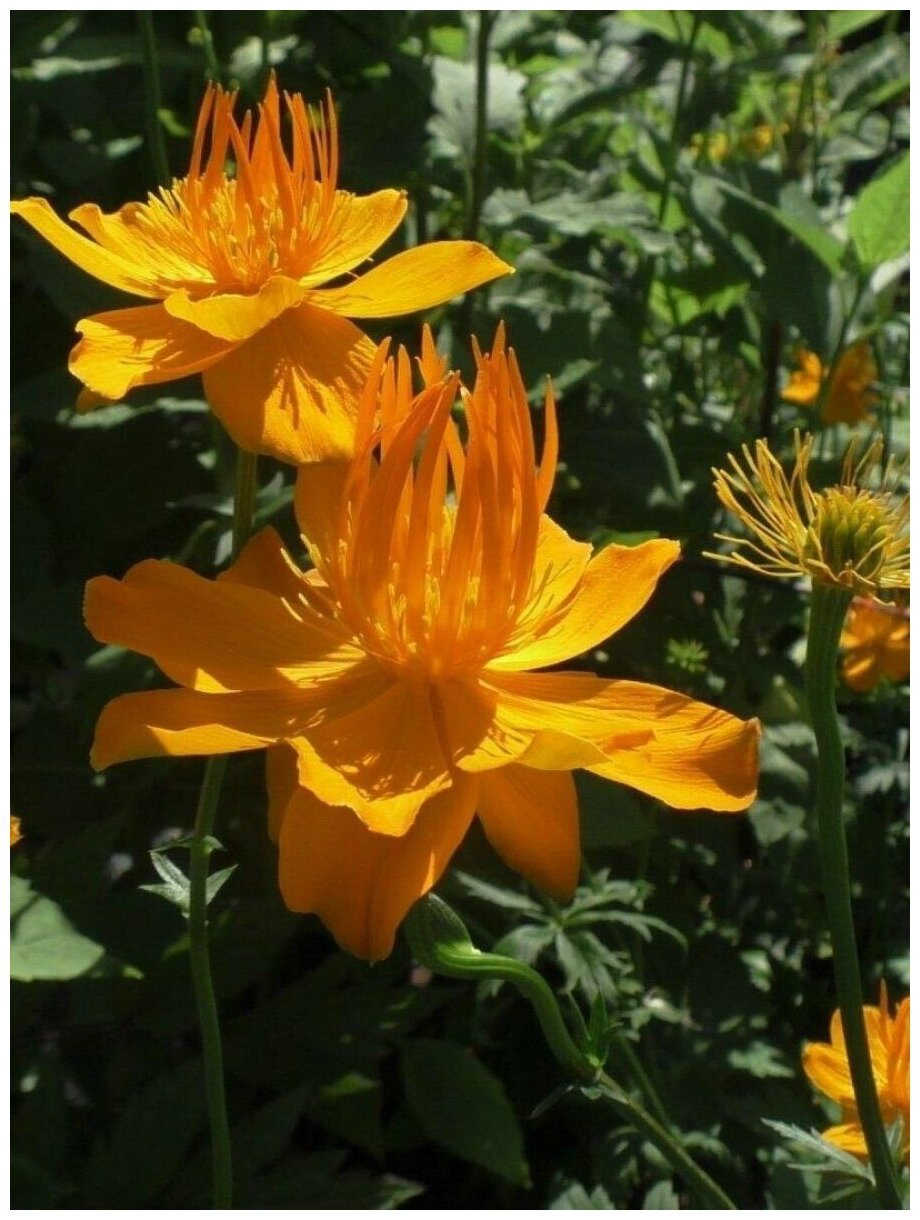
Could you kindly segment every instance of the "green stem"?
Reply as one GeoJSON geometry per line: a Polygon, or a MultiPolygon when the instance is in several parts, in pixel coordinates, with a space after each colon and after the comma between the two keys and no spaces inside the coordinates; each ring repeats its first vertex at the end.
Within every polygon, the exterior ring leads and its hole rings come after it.
{"type": "Polygon", "coordinates": [[[836,667],[840,638],[852,594],[844,589],[815,582],[812,591],[805,671],[806,698],[818,751],[816,807],[824,894],[830,930],[837,998],[859,1119],[865,1137],[881,1206],[889,1210],[902,1207],[898,1182],[879,1107],[865,1027],[860,970],[852,911],[847,844],[842,816],[845,776],[845,760],[839,727],[835,696],[836,667]]]}
{"type": "Polygon", "coordinates": [[[144,77],[146,122],[149,148],[157,181],[162,186],[170,186],[171,178],[163,129],[159,118],[162,102],[158,58],[152,15],[151,11],[138,11],[137,15],[143,50],[143,73],[144,77]]]}
{"type": "MultiPolygon", "coordinates": [[[[225,1210],[231,1208],[233,1187],[232,1154],[224,1079],[222,1045],[218,1009],[210,964],[208,902],[207,887],[212,838],[227,761],[225,755],[214,755],[207,762],[200,792],[191,847],[189,883],[189,931],[191,968],[201,1037],[207,1107],[212,1153],[213,1207],[225,1210]]],[[[237,557],[250,534],[255,503],[257,460],[256,455],[239,450],[237,456],[233,520],[233,558],[237,557]]]]}
{"type": "Polygon", "coordinates": [[[481,211],[485,193],[487,157],[488,109],[488,62],[489,40],[495,15],[488,11],[479,11],[479,18],[476,51],[476,83],[474,152],[470,186],[470,194],[466,237],[475,241],[478,236],[481,211]]]}
{"type": "Polygon", "coordinates": [[[597,1088],[610,1103],[656,1146],[672,1167],[685,1178],[703,1204],[718,1209],[736,1209],[730,1199],[690,1156],[673,1133],[653,1117],[600,1068],[599,1064],[576,1044],[565,1022],[554,994],[542,975],[525,964],[504,956],[481,952],[475,948],[463,923],[450,907],[432,894],[411,909],[404,926],[413,956],[428,968],[447,976],[469,981],[498,979],[513,984],[532,1005],[547,1044],[565,1072],[580,1085],[597,1088]]]}
{"type": "Polygon", "coordinates": [[[727,1195],[692,1158],[669,1130],[653,1117],[637,1102],[620,1088],[604,1071],[597,1074],[596,1082],[606,1099],[638,1131],[649,1139],[678,1173],[682,1175],[694,1191],[702,1204],[720,1210],[736,1210],[735,1205],[727,1195]]]}
{"type": "Polygon", "coordinates": [[[205,11],[194,10],[195,25],[199,35],[205,62],[208,79],[216,83],[221,83],[221,68],[214,47],[213,39],[207,19],[205,11]]]}

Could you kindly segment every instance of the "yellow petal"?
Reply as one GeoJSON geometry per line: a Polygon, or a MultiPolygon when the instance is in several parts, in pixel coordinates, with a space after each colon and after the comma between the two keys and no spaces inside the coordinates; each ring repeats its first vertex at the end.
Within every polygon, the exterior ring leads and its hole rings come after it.
{"type": "Polygon", "coordinates": [[[88,582],[84,606],[85,623],[96,639],[150,656],[168,677],[185,686],[204,691],[263,690],[297,683],[312,684],[340,676],[365,655],[345,640],[342,630],[303,606],[288,605],[277,595],[238,583],[209,581],[174,563],[149,560],[133,566],[121,581],[101,576],[88,582]]]}
{"type": "Polygon", "coordinates": [[[567,901],[575,890],[580,866],[578,807],[575,786],[570,772],[543,772],[514,764],[479,775],[478,815],[489,841],[508,864],[557,900],[567,901]]]}
{"type": "Polygon", "coordinates": [[[858,1158],[868,1159],[868,1151],[864,1135],[861,1126],[858,1121],[839,1124],[831,1127],[822,1132],[822,1137],[829,1142],[858,1158]]]}
{"type": "Polygon", "coordinates": [[[278,842],[284,816],[288,805],[298,787],[298,755],[290,745],[284,743],[268,747],[266,754],[266,785],[268,801],[267,818],[268,833],[273,842],[278,842]]]}
{"type": "Polygon", "coordinates": [[[155,278],[148,270],[106,249],[77,232],[57,216],[46,200],[34,197],[10,203],[12,213],[21,217],[42,237],[72,263],[92,276],[120,290],[139,296],[157,298],[165,294],[157,287],[155,278]]]}
{"type": "Polygon", "coordinates": [[[738,812],[748,809],[756,796],[759,765],[760,724],[755,720],[745,721],[708,705],[660,688],[632,682],[617,682],[609,694],[618,715],[637,726],[646,724],[654,731],[646,743],[633,747],[605,746],[606,762],[588,767],[595,774],[632,786],[678,810],[704,809],[719,812],[738,812]]]}
{"type": "Polygon", "coordinates": [[[270,278],[256,293],[246,295],[224,292],[194,300],[186,289],[174,292],[164,300],[164,308],[172,317],[182,320],[217,338],[236,343],[248,339],[287,310],[302,303],[306,290],[295,281],[281,275],[270,278]]]}
{"type": "Polygon", "coordinates": [[[479,243],[467,241],[443,241],[430,243],[402,252],[341,287],[314,291],[310,298],[317,306],[345,317],[366,318],[385,318],[432,308],[498,277],[513,272],[512,268],[479,243]]]}
{"type": "Polygon", "coordinates": [[[540,518],[531,584],[527,600],[502,655],[493,662],[497,668],[509,668],[505,657],[528,642],[539,627],[552,618],[562,606],[566,604],[579,584],[592,555],[592,544],[573,540],[565,530],[544,514],[540,518]]]}
{"type": "Polygon", "coordinates": [[[333,557],[339,532],[340,508],[343,492],[349,476],[349,465],[343,462],[323,462],[304,467],[298,473],[295,484],[294,508],[298,525],[302,535],[316,555],[318,561],[333,557]]]}
{"type": "Polygon", "coordinates": [[[676,541],[653,540],[635,547],[609,545],[590,561],[582,579],[564,603],[531,630],[530,636],[489,663],[488,670],[524,670],[553,665],[578,655],[595,646],[618,631],[646,604],[661,576],[678,558],[681,548],[676,541]]]}
{"type": "Polygon", "coordinates": [[[450,772],[433,716],[426,684],[393,679],[360,706],[307,731],[293,743],[300,756],[300,779],[323,803],[350,807],[373,830],[381,834],[404,835],[413,823],[420,809],[434,794],[451,785],[450,772]]]}
{"type": "Polygon", "coordinates": [[[136,386],[157,384],[185,377],[206,370],[233,350],[230,345],[168,315],[161,304],[106,312],[81,320],[76,328],[83,336],[71,353],[69,367],[71,373],[97,394],[111,401],[118,401],[136,386]]]}
{"type": "Polygon", "coordinates": [[[306,576],[293,562],[276,530],[272,527],[266,527],[251,537],[234,563],[216,578],[218,582],[229,582],[264,590],[283,599],[295,608],[302,604],[306,576]]]}
{"type": "Polygon", "coordinates": [[[387,189],[365,196],[357,196],[344,191],[336,192],[328,237],[312,262],[309,273],[301,282],[308,286],[319,285],[348,272],[366,261],[396,230],[404,217],[407,209],[406,192],[387,189]]]}
{"type": "Polygon", "coordinates": [[[502,714],[497,693],[477,682],[447,681],[438,684],[435,697],[441,710],[439,721],[444,724],[451,761],[467,772],[479,772],[507,766],[523,755],[530,746],[535,736],[535,729],[515,725],[513,718],[502,714]]]}
{"type": "Polygon", "coordinates": [[[129,202],[112,213],[104,213],[96,203],[87,203],[70,210],[68,218],[80,226],[104,249],[124,262],[144,277],[158,297],[165,297],[177,283],[197,285],[200,292],[215,287],[214,277],[203,257],[197,261],[189,256],[195,244],[185,243],[185,249],[181,250],[168,232],[163,233],[149,227],[150,210],[147,204],[129,202]]]}
{"type": "Polygon", "coordinates": [[[266,453],[295,465],[351,456],[357,407],[375,352],[374,344],[347,320],[305,304],[280,316],[207,372],[204,383],[208,401],[238,445],[251,452],[266,453]]]}
{"type": "Polygon", "coordinates": [[[116,763],[154,756],[189,756],[239,752],[272,744],[299,730],[302,719],[313,711],[311,701],[298,689],[222,694],[212,694],[176,688],[120,695],[105,706],[98,720],[90,760],[97,771],[116,763]]]}
{"type": "Polygon", "coordinates": [[[802,1063],[804,1071],[814,1087],[839,1104],[850,1106],[855,1105],[855,1096],[847,1057],[844,1050],[822,1043],[807,1044],[803,1052],[802,1063]]]}
{"type": "Polygon", "coordinates": [[[360,957],[376,961],[391,953],[397,929],[410,907],[436,883],[465,835],[474,814],[476,781],[460,776],[448,788],[428,801],[407,833],[400,837],[374,833],[348,808],[326,806],[305,788],[298,789],[286,808],[279,843],[279,882],[286,905],[294,911],[318,913],[341,947],[360,957]]]}

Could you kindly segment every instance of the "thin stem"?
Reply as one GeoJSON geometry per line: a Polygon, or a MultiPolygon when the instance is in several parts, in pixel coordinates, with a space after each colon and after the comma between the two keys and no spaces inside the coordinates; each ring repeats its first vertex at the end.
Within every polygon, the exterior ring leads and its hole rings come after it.
{"type": "Polygon", "coordinates": [[[210,965],[207,887],[209,859],[212,848],[211,838],[227,761],[225,755],[214,755],[207,761],[199,799],[191,848],[189,919],[190,959],[201,1035],[208,1117],[211,1136],[212,1161],[213,1207],[217,1209],[231,1209],[233,1187],[231,1143],[224,1082],[222,1046],[218,1010],[210,965]]]}
{"type": "Polygon", "coordinates": [[[680,1143],[679,1138],[650,1115],[610,1077],[600,1069],[598,1062],[580,1048],[570,1033],[553,992],[542,975],[528,965],[502,955],[480,952],[475,948],[463,923],[447,905],[430,894],[410,910],[404,926],[413,956],[428,968],[450,977],[471,981],[498,979],[512,983],[532,1005],[549,1048],[568,1076],[584,1087],[595,1088],[653,1143],[668,1161],[693,1187],[701,1202],[713,1208],[734,1210],[734,1204],[715,1182],[693,1160],[680,1143]]]}
{"type": "Polygon", "coordinates": [[[691,1157],[677,1139],[636,1101],[622,1090],[604,1071],[597,1075],[597,1083],[609,1103],[629,1121],[634,1128],[650,1140],[673,1168],[686,1179],[702,1203],[710,1207],[721,1210],[736,1210],[734,1203],[728,1196],[691,1157]]]}
{"type": "Polygon", "coordinates": [[[143,50],[143,70],[145,89],[145,113],[149,148],[154,170],[158,183],[162,186],[169,186],[171,179],[164,134],[160,118],[162,103],[157,46],[151,11],[138,11],[137,15],[143,50]]]}
{"type": "Polygon", "coordinates": [[[194,13],[195,23],[199,36],[205,61],[206,69],[209,80],[220,84],[222,74],[219,62],[215,51],[213,39],[205,11],[195,9],[194,13]]]}
{"type": "MultiPolygon", "coordinates": [[[[202,1045],[206,1098],[212,1149],[213,1204],[215,1209],[231,1209],[233,1191],[232,1152],[224,1080],[222,1046],[218,1008],[213,983],[209,953],[208,882],[209,860],[213,845],[212,838],[227,761],[225,755],[214,755],[206,763],[197,809],[191,848],[189,883],[189,924],[190,958],[202,1045]]],[[[233,519],[233,558],[238,556],[250,534],[255,503],[257,460],[256,455],[239,450],[237,456],[233,519]]]]}
{"type": "Polygon", "coordinates": [[[835,699],[836,664],[841,633],[852,596],[847,590],[815,582],[812,593],[805,671],[806,698],[817,745],[818,759],[816,806],[824,894],[831,939],[837,998],[859,1119],[866,1140],[881,1207],[898,1210],[902,1207],[897,1178],[880,1111],[866,1033],[859,961],[853,920],[847,844],[842,815],[845,777],[845,761],[835,699]]]}
{"type": "Polygon", "coordinates": [[[488,104],[488,62],[489,40],[495,16],[491,11],[480,10],[479,15],[476,54],[476,83],[474,151],[470,185],[470,194],[466,236],[474,241],[478,236],[482,205],[484,200],[487,162],[488,104]]]}

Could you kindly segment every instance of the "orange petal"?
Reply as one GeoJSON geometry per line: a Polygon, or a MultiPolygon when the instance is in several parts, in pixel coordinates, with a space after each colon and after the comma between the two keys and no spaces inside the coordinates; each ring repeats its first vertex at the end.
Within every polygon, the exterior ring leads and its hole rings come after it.
{"type": "Polygon", "coordinates": [[[303,720],[313,713],[312,701],[297,689],[224,694],[211,694],[178,688],[125,694],[106,704],[98,720],[90,760],[97,771],[116,763],[145,757],[207,755],[244,751],[269,745],[299,731],[303,720]]]}
{"type": "Polygon", "coordinates": [[[467,241],[444,241],[430,243],[400,253],[341,287],[314,291],[310,298],[317,306],[345,317],[364,318],[385,318],[432,308],[498,277],[513,272],[512,268],[479,243],[467,241]]]}
{"type": "Polygon", "coordinates": [[[293,607],[302,605],[304,582],[307,577],[292,560],[276,530],[272,527],[266,527],[251,537],[234,563],[216,578],[218,582],[229,582],[264,590],[283,599],[293,607]]]}
{"type": "Polygon", "coordinates": [[[185,289],[174,292],[164,300],[164,307],[171,316],[186,322],[217,338],[235,343],[246,340],[289,309],[298,305],[303,301],[306,291],[298,282],[279,275],[271,278],[255,293],[246,295],[234,293],[221,293],[194,300],[185,289]]]}
{"type": "Polygon", "coordinates": [[[76,328],[83,336],[71,352],[69,366],[70,372],[97,394],[111,401],[118,401],[136,386],[158,384],[195,374],[213,365],[233,349],[230,345],[170,316],[161,304],[106,312],[81,320],[76,328]]]}
{"type": "Polygon", "coordinates": [[[508,864],[559,901],[567,901],[575,890],[580,864],[578,808],[576,789],[570,771],[544,772],[514,764],[482,774],[479,778],[478,814],[489,841],[508,864]]]}
{"type": "Polygon", "coordinates": [[[524,670],[553,665],[578,655],[602,642],[624,626],[646,603],[652,594],[660,577],[678,558],[681,548],[676,541],[653,540],[635,547],[608,545],[589,562],[582,579],[568,599],[541,622],[535,624],[529,636],[489,663],[488,670],[524,670]]]}
{"type": "Polygon", "coordinates": [[[868,1151],[864,1135],[861,1126],[858,1121],[839,1124],[831,1127],[822,1132],[822,1138],[854,1156],[864,1159],[868,1159],[868,1151]]]}
{"type": "Polygon", "coordinates": [[[86,203],[71,210],[67,218],[80,225],[99,246],[123,261],[137,273],[139,268],[145,268],[144,276],[154,290],[154,295],[164,298],[177,283],[198,285],[200,290],[205,291],[215,286],[213,273],[203,259],[196,261],[188,255],[195,247],[180,251],[173,242],[164,242],[163,237],[143,221],[150,217],[148,204],[129,202],[112,213],[104,213],[96,203],[86,203]]]}
{"type": "Polygon", "coordinates": [[[152,271],[106,249],[79,233],[57,216],[46,200],[34,197],[11,203],[11,212],[21,217],[42,237],[72,263],[90,275],[118,289],[134,295],[157,298],[165,294],[157,287],[156,276],[152,271]]]}
{"type": "Polygon", "coordinates": [[[356,410],[375,352],[374,344],[350,322],[306,303],[281,315],[206,373],[204,384],[209,403],[238,445],[251,452],[265,453],[294,464],[349,457],[353,447],[356,410]]]}
{"type": "Polygon", "coordinates": [[[300,531],[319,561],[333,557],[339,530],[340,508],[343,492],[349,477],[349,465],[343,462],[323,462],[304,467],[298,472],[295,484],[294,509],[300,531]]]}
{"type": "Polygon", "coordinates": [[[536,729],[516,724],[512,716],[504,715],[496,692],[477,682],[447,681],[438,684],[435,697],[441,709],[440,721],[444,724],[451,761],[466,772],[481,772],[506,766],[522,756],[534,741],[536,729]]]}
{"type": "Polygon", "coordinates": [[[370,829],[382,834],[403,835],[410,828],[422,806],[437,792],[450,785],[450,773],[432,713],[427,684],[391,679],[390,684],[361,706],[311,729],[294,743],[300,756],[300,780],[321,800],[330,805],[342,805],[354,810],[370,829]]]}
{"type": "Polygon", "coordinates": [[[268,833],[273,842],[278,842],[280,835],[282,822],[289,802],[298,788],[298,755],[290,745],[285,743],[271,746],[266,751],[266,784],[268,800],[267,819],[268,833]]]}
{"type": "Polygon", "coordinates": [[[334,678],[363,658],[364,654],[344,639],[342,631],[301,604],[291,606],[274,593],[232,582],[211,582],[173,563],[149,560],[133,566],[121,581],[101,576],[88,582],[83,610],[87,627],[98,640],[130,649],[152,658],[168,677],[185,686],[209,692],[285,687],[293,683],[313,683],[334,678]]]}
{"type": "Polygon", "coordinates": [[[412,905],[437,882],[469,827],[475,807],[476,783],[467,777],[456,777],[450,787],[427,802],[410,829],[402,837],[373,833],[350,809],[325,805],[307,790],[299,787],[286,809],[279,841],[279,882],[286,905],[294,911],[318,913],[341,947],[360,957],[376,961],[391,953],[397,928],[412,905]]]}
{"type": "Polygon", "coordinates": [[[301,282],[308,286],[319,285],[348,272],[363,263],[392,235],[404,218],[407,208],[406,192],[387,189],[365,196],[357,196],[344,191],[336,192],[331,219],[329,225],[330,235],[311,263],[310,272],[301,282]]]}
{"type": "Polygon", "coordinates": [[[802,1060],[803,1069],[814,1087],[839,1104],[850,1106],[855,1105],[855,1096],[847,1057],[844,1050],[822,1043],[810,1043],[804,1048],[802,1060]]]}

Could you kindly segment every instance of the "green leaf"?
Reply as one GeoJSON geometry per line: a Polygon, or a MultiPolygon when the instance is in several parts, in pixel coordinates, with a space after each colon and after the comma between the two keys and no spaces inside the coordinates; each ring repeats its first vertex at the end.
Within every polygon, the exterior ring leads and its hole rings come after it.
{"type": "Polygon", "coordinates": [[[106,956],[105,948],[76,930],[58,905],[50,899],[34,891],[26,879],[13,875],[11,881],[12,934],[10,956],[11,978],[22,981],[74,979],[85,974],[101,963],[106,956]]]}
{"type": "Polygon", "coordinates": [[[871,270],[890,260],[898,258],[908,250],[910,238],[909,204],[910,200],[910,173],[909,154],[905,154],[896,162],[869,182],[860,193],[848,217],[848,229],[864,269],[871,270]]]}
{"type": "Polygon", "coordinates": [[[843,39],[849,35],[878,21],[888,15],[886,10],[845,10],[829,12],[827,20],[827,32],[830,39],[835,41],[843,39]]]}
{"type": "Polygon", "coordinates": [[[137,1209],[150,1205],[178,1171],[192,1142],[204,1124],[204,1094],[201,1062],[195,1059],[156,1078],[150,1085],[129,1100],[112,1131],[98,1138],[88,1163],[84,1183],[85,1196],[95,1207],[137,1209]]]}
{"type": "Polygon", "coordinates": [[[480,1166],[519,1186],[528,1186],[530,1181],[519,1123],[500,1082],[471,1052],[451,1042],[421,1039],[407,1043],[402,1050],[402,1068],[407,1097],[414,1113],[428,1137],[461,1159],[480,1166]]]}

